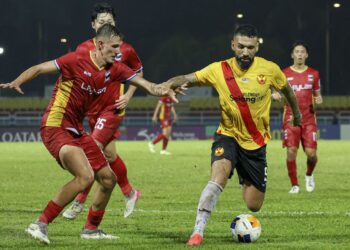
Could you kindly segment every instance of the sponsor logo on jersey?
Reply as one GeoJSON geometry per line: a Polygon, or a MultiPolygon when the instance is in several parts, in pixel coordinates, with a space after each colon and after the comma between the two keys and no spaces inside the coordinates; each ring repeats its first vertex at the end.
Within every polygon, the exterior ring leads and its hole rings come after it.
{"type": "Polygon", "coordinates": [[[122,59],[122,53],[118,53],[115,58],[116,61],[121,61],[122,59]]]}
{"type": "Polygon", "coordinates": [[[295,91],[309,90],[312,89],[312,84],[294,84],[296,85],[292,85],[292,89],[295,91]]]}
{"type": "Polygon", "coordinates": [[[258,75],[257,77],[257,81],[261,84],[265,84],[266,80],[266,76],[264,75],[258,75]]]}
{"type": "Polygon", "coordinates": [[[294,77],[288,77],[287,80],[290,81],[294,80],[294,77]]]}
{"type": "Polygon", "coordinates": [[[223,155],[224,151],[224,148],[223,147],[219,147],[215,149],[215,156],[219,156],[223,155]]]}
{"type": "Polygon", "coordinates": [[[91,95],[99,95],[105,92],[106,92],[106,87],[101,88],[103,89],[96,89],[89,85],[83,82],[81,85],[81,90],[82,88],[85,92],[86,91],[91,95]]]}
{"type": "Polygon", "coordinates": [[[314,76],[312,74],[308,74],[307,77],[308,77],[308,81],[314,81],[314,76]]]}

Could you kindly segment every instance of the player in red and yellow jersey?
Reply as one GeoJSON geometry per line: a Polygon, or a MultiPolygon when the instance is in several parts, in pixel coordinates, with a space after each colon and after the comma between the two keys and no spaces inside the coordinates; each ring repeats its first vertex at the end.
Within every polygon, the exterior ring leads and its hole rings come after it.
{"type": "Polygon", "coordinates": [[[318,71],[306,65],[305,63],[308,57],[308,47],[306,43],[300,41],[293,44],[291,54],[293,61],[293,65],[283,70],[296,96],[299,109],[302,115],[302,121],[301,126],[295,127],[290,124],[292,113],[288,104],[284,105],[283,128],[284,133],[283,146],[287,148],[287,159],[286,161],[288,172],[292,187],[289,193],[296,194],[300,192],[297,173],[296,159],[300,141],[307,157],[307,166],[305,178],[306,184],[306,191],[310,192],[314,191],[315,183],[313,175],[313,171],[317,162],[317,156],[316,152],[317,148],[317,127],[316,116],[314,108],[314,103],[319,104],[323,103],[320,88],[320,79],[318,71]]]}
{"type": "Polygon", "coordinates": [[[236,30],[231,45],[236,57],[223,61],[213,63],[203,69],[192,74],[174,77],[168,81],[173,85],[187,83],[189,87],[194,86],[210,86],[216,89],[219,96],[221,111],[221,121],[215,135],[211,157],[211,179],[203,190],[199,201],[194,230],[187,244],[195,247],[202,243],[204,230],[206,224],[228,179],[232,176],[234,168],[237,172],[242,186],[243,200],[251,211],[259,211],[264,201],[267,177],[266,145],[270,138],[269,128],[271,96],[271,87],[278,89],[284,93],[291,105],[294,114],[293,119],[294,125],[300,125],[300,115],[294,94],[280,68],[274,63],[255,56],[259,46],[257,30],[253,25],[241,25],[236,30]]]}
{"type": "Polygon", "coordinates": [[[42,119],[41,128],[41,135],[44,145],[62,167],[75,177],[63,186],[56,195],[49,203],[37,220],[29,225],[26,231],[32,237],[44,243],[49,244],[47,227],[74,198],[80,192],[92,184],[95,177],[98,182],[92,204],[89,211],[87,221],[81,234],[83,239],[113,239],[117,237],[105,233],[98,228],[116,182],[116,178],[104,156],[92,137],[84,132],[82,122],[89,106],[97,97],[105,92],[110,84],[116,84],[120,86],[120,82],[129,82],[136,86],[140,86],[149,93],[156,96],[171,95],[176,102],[175,93],[169,88],[170,84],[156,85],[136,75],[135,72],[122,63],[115,63],[115,55],[120,52],[121,39],[119,30],[111,25],[105,25],[98,30],[96,37],[97,45],[93,51],[86,51],[85,53],[73,52],[63,56],[54,61],[50,61],[33,66],[22,73],[12,82],[0,85],[1,88],[11,88],[23,94],[20,85],[40,75],[62,72],[56,83],[51,100],[42,119]]]}
{"type": "Polygon", "coordinates": [[[148,143],[149,149],[152,153],[155,153],[155,146],[159,141],[163,140],[162,150],[160,152],[161,155],[170,155],[171,153],[165,149],[167,149],[168,142],[171,135],[172,127],[172,123],[177,121],[177,115],[174,107],[171,98],[165,97],[161,97],[154,111],[153,118],[152,116],[152,120],[155,124],[157,121],[157,117],[159,118],[161,129],[162,127],[162,132],[157,135],[153,140],[153,141],[148,143]],[[172,120],[172,116],[173,114],[173,118],[172,120]]]}
{"type": "MultiPolygon", "coordinates": [[[[124,83],[119,87],[116,83],[109,86],[107,91],[94,100],[94,102],[89,106],[87,115],[92,136],[103,151],[112,169],[117,177],[117,182],[125,198],[126,203],[126,207],[124,211],[124,218],[128,217],[133,211],[136,203],[140,196],[140,191],[134,189],[129,182],[127,175],[127,169],[121,157],[116,152],[116,148],[114,140],[120,136],[118,129],[124,118],[125,112],[125,108],[137,88],[133,86],[129,86],[128,90],[124,95],[124,83]]],[[[115,11],[108,3],[99,3],[94,6],[91,16],[92,27],[96,32],[102,25],[109,24],[115,26],[115,11]]],[[[142,77],[142,64],[136,52],[132,46],[123,40],[120,47],[120,53],[117,54],[115,60],[126,65],[136,73],[142,77]]],[[[79,194],[69,208],[64,211],[63,216],[68,219],[75,219],[83,209],[84,204],[92,186],[91,186],[79,194]]],[[[81,43],[77,48],[77,51],[92,50],[96,47],[96,39],[94,38],[81,43]]]]}

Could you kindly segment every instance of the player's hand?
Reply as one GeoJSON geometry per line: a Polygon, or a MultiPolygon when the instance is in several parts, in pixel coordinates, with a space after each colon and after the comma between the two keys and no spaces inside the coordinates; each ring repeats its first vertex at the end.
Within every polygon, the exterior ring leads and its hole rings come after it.
{"type": "Polygon", "coordinates": [[[158,117],[154,116],[152,118],[152,123],[156,124],[157,122],[157,118],[158,117]]]}
{"type": "Polygon", "coordinates": [[[130,100],[130,97],[127,95],[123,95],[121,96],[120,96],[118,100],[115,101],[115,105],[116,109],[125,109],[127,106],[130,100]]]}
{"type": "Polygon", "coordinates": [[[299,112],[298,114],[293,116],[293,126],[301,126],[301,122],[302,116],[299,112]]]}
{"type": "Polygon", "coordinates": [[[322,104],[323,100],[322,96],[321,95],[319,96],[315,96],[314,99],[315,103],[318,104],[322,104]]]}
{"type": "Polygon", "coordinates": [[[282,99],[282,95],[277,91],[273,91],[271,95],[272,99],[275,101],[276,101],[280,102],[282,99]]]}
{"type": "Polygon", "coordinates": [[[6,83],[0,84],[0,88],[8,88],[16,90],[18,93],[23,94],[24,94],[24,93],[20,87],[20,85],[14,82],[10,82],[12,83],[6,83]]]}

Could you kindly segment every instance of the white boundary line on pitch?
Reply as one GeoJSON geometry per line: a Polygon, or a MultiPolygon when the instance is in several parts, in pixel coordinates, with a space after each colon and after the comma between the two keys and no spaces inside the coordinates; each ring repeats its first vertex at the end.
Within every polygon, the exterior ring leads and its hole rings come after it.
{"type": "MultiPolygon", "coordinates": [[[[337,215],[342,216],[350,216],[350,211],[346,212],[341,212],[319,211],[314,211],[310,212],[304,211],[266,211],[254,213],[246,210],[215,210],[214,213],[225,214],[234,214],[251,213],[256,215],[269,216],[290,216],[294,217],[305,216],[313,216],[324,215],[333,216],[337,215]]],[[[155,210],[135,209],[134,211],[139,213],[158,214],[195,214],[197,210],[155,210]]],[[[38,213],[42,212],[42,209],[0,209],[1,212],[38,212],[38,213]]],[[[122,209],[107,209],[106,212],[113,212],[118,211],[122,212],[122,209]]]]}

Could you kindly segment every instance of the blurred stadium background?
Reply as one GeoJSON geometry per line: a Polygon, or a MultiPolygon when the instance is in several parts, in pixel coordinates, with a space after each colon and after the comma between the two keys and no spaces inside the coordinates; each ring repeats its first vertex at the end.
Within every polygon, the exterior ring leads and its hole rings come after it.
{"type": "MultiPolygon", "coordinates": [[[[291,64],[290,53],[290,45],[296,40],[304,40],[311,46],[310,57],[307,64],[319,70],[321,75],[322,94],[325,102],[317,108],[320,139],[350,139],[350,92],[348,73],[350,67],[348,50],[345,42],[350,40],[348,29],[350,22],[350,2],[343,0],[284,0],[246,1],[242,0],[220,1],[201,0],[155,1],[132,1],[120,0],[108,2],[114,6],[117,12],[117,24],[125,35],[127,41],[135,47],[143,63],[145,78],[155,82],[161,82],[175,75],[189,73],[202,68],[212,62],[231,57],[230,42],[235,26],[241,23],[251,23],[258,27],[262,43],[258,55],[276,62],[283,68],[291,64]]],[[[76,45],[92,37],[93,32],[90,26],[90,12],[95,1],[63,0],[59,1],[41,0],[28,1],[18,0],[0,0],[0,31],[2,35],[0,39],[0,82],[8,82],[29,66],[58,57],[63,54],[75,49],[76,45]]],[[[8,90],[0,90],[0,141],[34,141],[41,140],[38,131],[42,113],[48,102],[56,76],[43,76],[24,86],[25,97],[20,97],[15,93],[8,90]]],[[[173,139],[203,139],[211,137],[220,119],[216,94],[209,88],[194,88],[175,106],[179,116],[179,120],[173,131],[173,139]]],[[[151,138],[159,128],[151,124],[152,113],[158,99],[144,95],[143,91],[138,91],[130,103],[122,128],[121,140],[142,140],[151,138]]],[[[271,126],[273,139],[279,139],[281,135],[282,104],[273,102],[271,113],[271,126]]]]}

